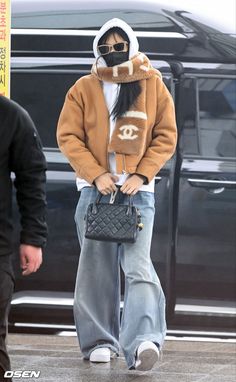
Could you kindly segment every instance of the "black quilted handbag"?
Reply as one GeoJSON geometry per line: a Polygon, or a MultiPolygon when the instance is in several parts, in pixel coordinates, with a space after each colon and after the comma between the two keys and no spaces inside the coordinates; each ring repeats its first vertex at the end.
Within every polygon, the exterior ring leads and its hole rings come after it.
{"type": "Polygon", "coordinates": [[[91,239],[101,241],[106,241],[122,243],[122,242],[133,243],[137,240],[137,232],[143,228],[143,224],[141,222],[141,215],[139,209],[133,205],[133,200],[132,195],[129,195],[129,204],[127,205],[111,203],[99,203],[103,194],[99,192],[98,196],[94,203],[89,204],[84,219],[86,224],[85,231],[85,237],[91,239]]]}

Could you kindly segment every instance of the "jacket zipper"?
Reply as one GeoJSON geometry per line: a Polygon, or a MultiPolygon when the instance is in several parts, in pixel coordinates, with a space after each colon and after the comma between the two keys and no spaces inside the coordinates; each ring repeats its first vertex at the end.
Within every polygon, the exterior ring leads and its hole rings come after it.
{"type": "Polygon", "coordinates": [[[108,148],[110,137],[110,122],[108,118],[108,127],[107,142],[106,153],[107,159],[106,157],[107,161],[107,167],[109,173],[110,171],[109,161],[108,148]]]}
{"type": "Polygon", "coordinates": [[[122,154],[123,164],[123,168],[122,173],[127,174],[128,174],[126,170],[126,165],[125,156],[126,155],[122,154]]]}

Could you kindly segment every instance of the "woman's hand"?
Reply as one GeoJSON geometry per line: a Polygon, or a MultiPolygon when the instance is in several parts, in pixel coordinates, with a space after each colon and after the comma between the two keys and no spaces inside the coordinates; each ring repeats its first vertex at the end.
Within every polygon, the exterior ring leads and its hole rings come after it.
{"type": "Polygon", "coordinates": [[[123,193],[130,195],[134,195],[138,192],[139,188],[143,185],[144,181],[144,179],[143,177],[136,174],[134,174],[129,177],[128,177],[120,189],[123,193]]]}
{"type": "Polygon", "coordinates": [[[117,190],[117,187],[115,186],[115,182],[119,180],[119,177],[114,175],[110,173],[105,173],[95,178],[94,182],[99,191],[104,195],[106,195],[112,193],[112,192],[117,190]]]}

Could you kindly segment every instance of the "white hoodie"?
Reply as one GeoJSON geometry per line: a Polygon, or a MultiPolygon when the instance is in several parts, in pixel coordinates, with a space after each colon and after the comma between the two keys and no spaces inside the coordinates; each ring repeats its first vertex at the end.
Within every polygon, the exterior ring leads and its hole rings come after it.
{"type": "MultiPolygon", "coordinates": [[[[139,52],[139,44],[137,38],[134,33],[132,29],[127,23],[122,20],[117,18],[113,18],[105,23],[98,32],[93,42],[93,50],[95,58],[99,57],[99,53],[97,50],[97,46],[99,39],[103,36],[105,32],[111,28],[116,26],[122,28],[128,36],[130,42],[129,51],[129,59],[139,52]]],[[[120,84],[102,81],[104,95],[106,104],[110,114],[118,97],[120,88],[120,84]]],[[[128,176],[127,174],[117,174],[116,171],[115,153],[109,153],[109,161],[110,169],[111,173],[118,176],[119,180],[114,184],[122,185],[125,181],[128,176]]],[[[155,180],[154,178],[148,185],[142,185],[139,191],[145,191],[154,192],[155,180]]],[[[77,189],[79,190],[85,186],[90,186],[90,184],[84,180],[77,177],[76,181],[77,185],[77,189]]],[[[109,122],[110,122],[110,139],[115,127],[116,120],[117,119],[113,120],[111,115],[109,122]]],[[[101,56],[97,62],[97,66],[107,66],[105,61],[101,56]]]]}

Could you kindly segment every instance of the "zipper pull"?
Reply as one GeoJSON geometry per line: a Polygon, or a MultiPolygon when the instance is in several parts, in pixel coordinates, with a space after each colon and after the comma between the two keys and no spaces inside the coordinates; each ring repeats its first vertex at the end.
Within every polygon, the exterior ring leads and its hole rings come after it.
{"type": "Polygon", "coordinates": [[[117,196],[118,189],[117,187],[117,190],[112,192],[111,195],[110,199],[109,204],[113,204],[115,200],[116,194],[117,196]]]}

